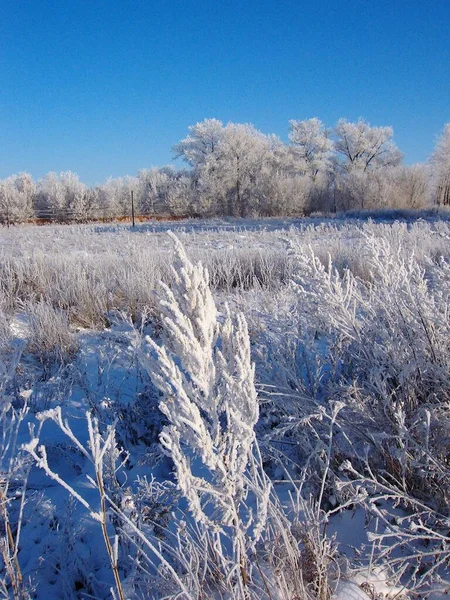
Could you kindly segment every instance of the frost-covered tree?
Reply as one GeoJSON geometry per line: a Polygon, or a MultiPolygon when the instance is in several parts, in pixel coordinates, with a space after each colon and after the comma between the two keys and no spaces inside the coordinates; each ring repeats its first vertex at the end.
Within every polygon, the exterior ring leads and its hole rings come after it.
{"type": "Polygon", "coordinates": [[[27,173],[19,173],[21,174],[11,176],[3,180],[0,180],[0,218],[4,223],[20,222],[32,217],[34,213],[33,207],[33,203],[36,187],[31,175],[27,173]]]}
{"type": "Polygon", "coordinates": [[[308,210],[311,193],[313,185],[311,180],[308,176],[300,175],[294,175],[287,170],[273,168],[273,166],[269,166],[268,168],[263,170],[263,175],[259,184],[253,191],[255,198],[254,205],[258,207],[257,213],[263,217],[271,217],[283,215],[290,216],[297,216],[302,215],[308,210]]]}
{"type": "Polygon", "coordinates": [[[341,158],[340,165],[348,172],[356,170],[361,171],[373,170],[380,167],[393,166],[400,164],[403,156],[392,140],[393,132],[392,127],[373,127],[361,118],[355,124],[344,119],[340,119],[335,128],[335,149],[341,158]]]}
{"type": "Polygon", "coordinates": [[[41,218],[53,218],[63,211],[65,207],[64,191],[58,176],[55,172],[49,172],[43,179],[38,181],[37,187],[36,210],[37,216],[41,218]]]}
{"type": "Polygon", "coordinates": [[[166,202],[170,214],[176,216],[187,216],[191,214],[193,208],[192,203],[192,182],[190,176],[181,170],[180,172],[175,172],[176,177],[170,178],[166,193],[166,202]]]}
{"type": "Polygon", "coordinates": [[[289,138],[292,145],[294,156],[299,165],[299,168],[315,180],[319,173],[325,173],[330,170],[333,145],[328,132],[322,122],[317,118],[300,121],[296,120],[291,120],[289,138]]]}
{"type": "Polygon", "coordinates": [[[450,206],[450,123],[447,123],[444,127],[443,131],[438,141],[434,152],[431,159],[432,170],[433,192],[435,200],[438,205],[450,206]]]}
{"type": "MultiPolygon", "coordinates": [[[[131,216],[131,191],[135,192],[140,188],[138,178],[129,176],[114,178],[109,178],[101,187],[104,196],[108,214],[104,216],[113,217],[131,216]]],[[[138,202],[138,198],[136,196],[136,206],[138,202]]]]}
{"type": "Polygon", "coordinates": [[[192,168],[191,176],[194,192],[194,211],[204,215],[211,215],[220,212],[218,196],[222,191],[220,183],[220,166],[216,164],[220,156],[219,144],[224,135],[224,127],[221,121],[214,119],[207,119],[188,128],[189,132],[188,136],[175,145],[173,149],[175,158],[182,157],[192,168]]]}
{"type": "Polygon", "coordinates": [[[388,189],[389,185],[387,177],[388,170],[401,164],[402,155],[392,140],[393,131],[391,127],[373,127],[361,118],[354,124],[344,119],[340,119],[335,128],[335,141],[334,146],[338,155],[336,159],[337,175],[335,182],[339,208],[346,210],[356,208],[362,209],[371,208],[383,208],[387,206],[389,196],[388,189]]]}
{"type": "Polygon", "coordinates": [[[336,180],[336,186],[337,208],[341,210],[358,209],[381,209],[385,208],[404,209],[419,209],[426,208],[429,204],[428,186],[429,182],[429,170],[426,165],[416,164],[418,165],[406,166],[402,165],[369,171],[354,171],[344,174],[339,174],[336,180]]]}
{"type": "Polygon", "coordinates": [[[175,145],[173,149],[176,158],[181,157],[189,164],[195,168],[203,165],[209,156],[216,154],[218,143],[222,139],[224,130],[222,122],[216,119],[206,119],[188,128],[189,132],[188,136],[175,145]]]}
{"type": "Polygon", "coordinates": [[[28,206],[32,203],[34,196],[36,192],[36,185],[31,175],[25,172],[22,172],[17,175],[15,175],[11,178],[14,180],[14,185],[19,194],[21,194],[24,200],[28,206]]]}
{"type": "Polygon", "coordinates": [[[178,216],[182,216],[190,214],[192,201],[192,184],[190,174],[184,170],[177,170],[170,166],[159,168],[144,169],[138,172],[139,188],[139,206],[142,214],[169,214],[178,216]]]}
{"type": "Polygon", "coordinates": [[[429,195],[428,191],[429,177],[429,167],[425,164],[415,164],[410,166],[402,165],[388,169],[385,175],[389,189],[389,193],[386,204],[390,208],[413,209],[421,209],[429,206],[429,195]]]}
{"type": "Polygon", "coordinates": [[[277,156],[281,143],[275,136],[264,135],[251,125],[230,123],[225,126],[215,119],[208,119],[189,128],[190,134],[175,147],[176,156],[182,156],[193,168],[192,177],[196,201],[196,211],[205,214],[223,214],[233,216],[247,216],[251,214],[270,213],[265,204],[271,202],[264,192],[270,179],[280,172],[280,162],[277,156]]]}
{"type": "Polygon", "coordinates": [[[226,209],[226,214],[236,216],[244,217],[260,210],[255,201],[255,192],[264,181],[265,171],[273,158],[273,139],[263,134],[250,125],[229,123],[225,128],[223,137],[219,144],[218,157],[210,156],[206,166],[208,173],[216,177],[216,182],[221,186],[217,190],[226,209]]]}
{"type": "Polygon", "coordinates": [[[76,194],[71,203],[69,208],[70,212],[70,218],[76,221],[81,222],[101,217],[103,216],[103,207],[101,203],[101,196],[99,188],[92,188],[76,194]]]}
{"type": "Polygon", "coordinates": [[[72,220],[73,205],[79,204],[81,198],[87,191],[87,186],[80,181],[78,175],[70,171],[63,171],[58,174],[51,172],[38,182],[38,197],[36,203],[36,209],[37,215],[46,218],[55,218],[59,220],[72,220]]]}
{"type": "Polygon", "coordinates": [[[143,214],[154,215],[161,207],[161,198],[160,196],[161,188],[165,183],[168,176],[155,167],[148,169],[143,169],[138,172],[140,207],[143,214]]]}

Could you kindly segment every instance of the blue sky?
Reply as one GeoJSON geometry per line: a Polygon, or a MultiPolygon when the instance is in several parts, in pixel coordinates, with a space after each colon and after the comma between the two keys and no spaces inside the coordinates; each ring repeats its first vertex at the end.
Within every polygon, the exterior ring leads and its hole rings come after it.
{"type": "Polygon", "coordinates": [[[0,0],[0,178],[21,171],[29,171],[37,179],[49,171],[73,170],[88,184],[100,183],[108,177],[135,173],[141,168],[173,163],[171,147],[187,134],[187,126],[212,116],[226,122],[250,122],[265,133],[275,133],[287,141],[289,119],[305,119],[317,116],[330,127],[342,116],[354,121],[361,115],[373,125],[393,125],[396,141],[409,164],[427,159],[444,124],[450,121],[450,0],[379,0],[275,1],[233,0],[112,1],[81,0],[0,0]]]}

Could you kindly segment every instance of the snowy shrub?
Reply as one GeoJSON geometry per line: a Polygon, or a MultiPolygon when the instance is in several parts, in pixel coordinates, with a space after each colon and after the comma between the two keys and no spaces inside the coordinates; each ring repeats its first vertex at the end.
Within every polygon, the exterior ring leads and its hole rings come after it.
{"type": "MultiPolygon", "coordinates": [[[[309,349],[321,374],[317,396],[323,403],[338,395],[347,403],[341,417],[347,442],[335,448],[336,464],[346,455],[352,457],[359,470],[357,481],[364,484],[369,494],[380,493],[382,498],[414,514],[401,520],[394,533],[383,533],[378,539],[391,541],[389,553],[406,539],[411,541],[401,560],[387,559],[388,554],[380,554],[395,570],[417,559],[417,546],[424,542],[435,550],[442,566],[448,559],[448,539],[444,532],[450,497],[450,473],[448,467],[450,424],[449,398],[450,380],[450,327],[448,318],[450,281],[450,267],[447,259],[420,261],[406,250],[401,229],[385,228],[375,234],[372,227],[363,230],[364,250],[370,275],[368,280],[358,279],[349,269],[339,273],[331,261],[325,267],[311,249],[308,253],[297,247],[292,249],[298,268],[294,289],[299,297],[298,312],[302,337],[310,340],[309,349]],[[367,457],[355,450],[359,444],[369,445],[367,457]]],[[[438,569],[428,570],[421,578],[424,584],[438,574],[438,569]]],[[[414,585],[418,585],[421,560],[414,572],[414,585]]],[[[368,504],[373,509],[376,503],[372,498],[368,504]]]]}
{"type": "MultiPolygon", "coordinates": [[[[322,541],[312,545],[312,521],[303,524],[303,536],[294,534],[284,508],[275,496],[272,484],[263,470],[255,433],[259,409],[250,352],[250,343],[245,318],[238,312],[233,319],[227,306],[223,315],[218,314],[208,283],[208,274],[201,264],[192,265],[180,243],[174,236],[177,259],[174,264],[172,286],[162,284],[162,345],[146,336],[143,346],[142,360],[154,382],[164,395],[159,405],[169,423],[161,433],[161,443],[173,461],[178,487],[186,500],[195,524],[182,528],[183,545],[190,557],[197,557],[196,570],[205,574],[200,588],[211,593],[217,587],[233,599],[242,598],[288,597],[292,594],[305,598],[329,599],[331,592],[328,581],[330,562],[333,554],[323,536],[322,525],[318,525],[317,532],[322,541]],[[202,548],[203,558],[198,553],[198,548],[202,548]],[[303,575],[309,570],[309,578],[303,575]]],[[[308,503],[299,499],[297,513],[306,516],[308,503]]]]}
{"type": "MultiPolygon", "coordinates": [[[[429,598],[430,590],[447,594],[450,584],[448,569],[450,562],[450,543],[448,506],[443,510],[434,508],[429,498],[422,500],[413,492],[405,488],[401,482],[393,480],[390,474],[373,470],[369,460],[359,457],[360,469],[355,468],[350,460],[344,461],[340,468],[344,476],[337,485],[340,494],[351,498],[355,505],[360,504],[366,512],[366,519],[369,524],[368,531],[368,541],[353,568],[360,564],[367,580],[383,578],[390,583],[390,594],[403,594],[407,597],[429,598]]],[[[448,489],[450,482],[448,468],[445,474],[445,463],[438,466],[443,471],[443,485],[448,489]]]]}
{"type": "Polygon", "coordinates": [[[351,381],[355,378],[372,392],[378,393],[382,399],[388,396],[413,408],[418,404],[445,400],[448,392],[449,328],[447,315],[450,266],[444,258],[436,264],[426,260],[426,268],[404,250],[402,241],[374,235],[368,230],[365,234],[365,247],[363,251],[367,259],[370,281],[361,281],[348,269],[341,275],[330,261],[325,267],[313,252],[294,251],[298,266],[296,289],[300,297],[299,308],[302,326],[305,333],[312,332],[315,337],[321,336],[327,354],[321,357],[337,369],[335,378],[344,377],[351,381]]]}
{"type": "Polygon", "coordinates": [[[241,574],[236,583],[237,591],[243,598],[248,576],[246,572],[246,537],[258,539],[264,524],[264,507],[254,512],[245,503],[251,489],[245,475],[252,456],[255,438],[254,429],[259,413],[257,396],[254,385],[254,368],[251,362],[249,339],[244,317],[238,314],[233,322],[229,312],[219,321],[215,304],[208,283],[208,275],[200,264],[195,266],[190,263],[180,242],[174,237],[177,259],[173,267],[172,290],[167,284],[162,284],[163,296],[160,303],[164,330],[164,345],[158,345],[149,337],[145,338],[143,362],[154,383],[165,394],[159,406],[170,423],[161,432],[161,443],[174,461],[178,485],[188,502],[190,510],[198,524],[218,534],[227,528],[232,530],[233,563],[240,566],[241,574]]]}

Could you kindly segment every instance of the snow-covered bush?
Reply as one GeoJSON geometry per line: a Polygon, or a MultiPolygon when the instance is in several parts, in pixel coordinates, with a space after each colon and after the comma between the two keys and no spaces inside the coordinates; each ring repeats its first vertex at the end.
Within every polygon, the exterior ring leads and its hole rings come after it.
{"type": "Polygon", "coordinates": [[[33,215],[33,200],[35,193],[35,185],[31,176],[27,173],[19,173],[21,174],[11,176],[6,179],[0,181],[0,223],[7,224],[25,221],[33,215]]]}
{"type": "Polygon", "coordinates": [[[161,432],[161,443],[174,461],[178,485],[188,502],[189,508],[198,525],[219,535],[228,530],[232,543],[232,562],[230,571],[239,566],[241,572],[234,582],[236,597],[244,598],[248,577],[247,568],[248,536],[251,545],[259,539],[264,523],[268,489],[254,490],[256,503],[254,511],[247,502],[251,488],[247,478],[247,471],[251,463],[255,438],[254,427],[258,419],[259,410],[254,381],[254,368],[251,362],[249,337],[244,317],[239,313],[233,321],[228,310],[220,322],[208,282],[208,275],[202,266],[190,263],[180,242],[174,237],[177,259],[173,267],[172,289],[166,284],[162,285],[163,297],[160,302],[164,332],[164,346],[146,337],[142,361],[155,384],[164,394],[160,408],[170,423],[161,432]]]}
{"type": "MultiPolygon", "coordinates": [[[[353,474],[360,486],[364,483],[368,494],[375,494],[406,511],[412,511],[412,516],[401,518],[398,527],[378,537],[384,541],[390,538],[390,551],[383,547],[382,557],[395,568],[416,560],[414,582],[427,583],[439,571],[426,569],[427,575],[418,576],[424,567],[416,554],[422,542],[432,547],[442,566],[448,559],[448,537],[445,532],[450,498],[450,473],[448,465],[450,430],[450,329],[449,318],[450,265],[447,258],[421,260],[407,251],[402,228],[380,228],[367,227],[363,230],[364,240],[363,250],[370,276],[363,280],[354,276],[350,270],[338,271],[330,260],[325,266],[312,250],[306,251],[298,246],[291,249],[299,268],[293,288],[298,295],[298,311],[301,339],[310,341],[307,348],[312,357],[310,364],[315,365],[318,384],[315,394],[319,402],[327,402],[338,396],[346,402],[340,417],[345,435],[334,450],[336,465],[347,455],[354,463],[353,474]],[[399,561],[386,557],[407,539],[411,543],[399,561]],[[367,455],[357,449],[367,444],[367,455]]],[[[365,504],[373,508],[375,499],[365,504]]]]}
{"type": "Polygon", "coordinates": [[[331,592],[328,577],[333,553],[322,528],[320,510],[309,514],[310,504],[299,496],[295,519],[307,518],[297,528],[298,536],[293,533],[287,514],[275,495],[273,486],[263,469],[255,434],[259,408],[250,353],[250,342],[245,318],[238,312],[233,319],[226,304],[224,313],[219,315],[208,283],[208,274],[201,264],[192,265],[179,241],[174,237],[176,253],[171,287],[162,284],[161,312],[162,345],[147,337],[144,341],[141,359],[153,381],[163,394],[160,406],[168,421],[161,434],[161,443],[173,461],[178,487],[186,500],[196,526],[185,531],[183,539],[194,556],[198,556],[197,547],[203,548],[204,556],[196,568],[207,575],[201,586],[210,593],[217,586],[234,599],[271,597],[284,598],[296,593],[305,598],[329,599],[331,592]],[[264,564],[265,576],[258,562],[258,553],[264,564]],[[267,590],[275,585],[273,592],[267,590]]]}

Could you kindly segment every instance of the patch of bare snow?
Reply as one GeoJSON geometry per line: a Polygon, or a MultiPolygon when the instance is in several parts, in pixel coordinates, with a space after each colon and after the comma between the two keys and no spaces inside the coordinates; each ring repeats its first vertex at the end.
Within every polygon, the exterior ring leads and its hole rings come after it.
{"type": "Polygon", "coordinates": [[[370,598],[355,582],[342,580],[338,584],[334,595],[333,596],[333,600],[370,600],[370,598]]]}
{"type": "Polygon", "coordinates": [[[354,581],[361,585],[367,585],[372,590],[377,597],[384,598],[402,598],[405,591],[406,590],[402,587],[395,586],[390,583],[388,574],[386,570],[379,567],[373,569],[370,571],[363,571],[354,576],[354,581]]]}
{"type": "Polygon", "coordinates": [[[13,338],[20,339],[27,339],[29,335],[29,325],[28,316],[23,312],[18,312],[10,322],[10,327],[11,333],[13,338]]]}

